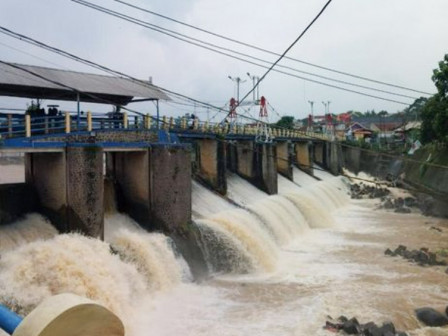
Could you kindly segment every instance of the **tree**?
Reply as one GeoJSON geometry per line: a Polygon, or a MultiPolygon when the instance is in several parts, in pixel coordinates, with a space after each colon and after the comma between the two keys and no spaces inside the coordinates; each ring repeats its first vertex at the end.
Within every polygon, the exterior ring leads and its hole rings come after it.
{"type": "Polygon", "coordinates": [[[280,120],[276,123],[277,126],[282,128],[293,129],[294,123],[294,117],[292,116],[282,116],[280,120]]]}
{"type": "Polygon", "coordinates": [[[434,70],[433,73],[432,79],[438,91],[439,92],[427,100],[421,111],[422,122],[421,131],[421,142],[426,143],[436,141],[448,143],[448,54],[446,54],[441,62],[439,62],[439,68],[434,70]]]}
{"type": "Polygon", "coordinates": [[[433,70],[433,74],[432,79],[437,89],[441,99],[443,100],[448,98],[448,54],[446,54],[443,60],[439,62],[439,68],[433,70]]]}

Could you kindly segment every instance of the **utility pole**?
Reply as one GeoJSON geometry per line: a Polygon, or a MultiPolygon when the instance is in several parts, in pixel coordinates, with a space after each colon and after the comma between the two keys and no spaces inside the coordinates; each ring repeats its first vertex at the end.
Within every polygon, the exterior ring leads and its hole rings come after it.
{"type": "Polygon", "coordinates": [[[311,125],[308,125],[308,127],[312,132],[314,128],[313,129],[314,119],[314,114],[313,109],[314,101],[308,101],[309,105],[310,103],[311,109],[311,125]]]}
{"type": "Polygon", "coordinates": [[[326,116],[327,112],[327,109],[328,103],[323,101],[322,102],[323,106],[324,104],[324,113],[326,116]]]}
{"type": "MultiPolygon", "coordinates": [[[[252,79],[254,89],[255,87],[257,82],[259,81],[260,77],[253,75],[251,75],[248,71],[247,74],[250,79],[252,79]]],[[[256,97],[255,94],[255,90],[253,90],[253,98],[254,102],[260,100],[259,95],[259,84],[256,89],[256,97]]]]}
{"type": "Polygon", "coordinates": [[[237,88],[237,102],[239,105],[239,94],[240,84],[245,82],[247,81],[243,80],[239,77],[234,78],[230,76],[228,76],[229,79],[235,82],[236,82],[237,88]]]}

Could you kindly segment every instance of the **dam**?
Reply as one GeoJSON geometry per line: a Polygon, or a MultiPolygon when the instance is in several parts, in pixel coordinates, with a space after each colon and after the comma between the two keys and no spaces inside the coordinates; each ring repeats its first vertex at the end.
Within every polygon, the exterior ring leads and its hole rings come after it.
{"type": "MultiPolygon", "coordinates": [[[[6,126],[0,129],[0,303],[26,319],[43,301],[69,292],[104,306],[119,318],[127,335],[312,335],[329,335],[325,322],[339,316],[355,317],[363,322],[393,322],[397,329],[412,335],[442,335],[447,329],[425,327],[415,316],[414,309],[431,306],[443,312],[447,301],[446,269],[439,258],[446,258],[446,171],[431,163],[427,153],[420,153],[416,160],[368,151],[348,145],[329,135],[244,124],[213,123],[146,115],[130,115],[126,112],[106,116],[88,112],[84,115],[64,113],[42,116],[0,114],[6,126]],[[398,251],[418,249],[426,256],[438,254],[431,267],[392,257],[398,251]],[[415,199],[420,192],[435,195],[422,201],[415,199]],[[370,188],[382,196],[365,193],[370,188]],[[419,193],[411,194],[397,185],[419,193]]],[[[108,95],[108,99],[118,99],[127,104],[133,97],[108,95]]],[[[59,96],[60,92],[46,92],[59,96]]]]}
{"type": "MultiPolygon", "coordinates": [[[[248,150],[253,142],[235,137],[227,148],[220,148],[222,142],[189,132],[183,134],[183,145],[174,143],[154,147],[154,153],[140,150],[106,150],[96,159],[95,174],[87,172],[86,176],[103,180],[93,191],[101,191],[101,206],[95,203],[92,211],[100,214],[101,222],[86,214],[86,222],[74,221],[74,229],[59,225],[65,221],[48,209],[59,209],[52,204],[61,200],[54,196],[45,204],[43,196],[58,190],[55,171],[68,172],[64,160],[72,154],[31,150],[2,167],[2,199],[16,195],[15,203],[28,194],[28,203],[20,207],[30,210],[25,214],[16,215],[13,207],[7,224],[5,214],[0,229],[0,297],[2,302],[24,317],[47,296],[69,292],[90,298],[109,308],[123,321],[127,335],[247,335],[329,335],[322,327],[328,316],[354,316],[363,321],[393,321],[398,328],[416,335],[443,335],[443,328],[424,328],[413,314],[415,308],[429,305],[442,309],[446,304],[447,282],[443,267],[426,268],[384,256],[384,250],[401,244],[438,250],[446,243],[447,220],[424,216],[417,210],[403,214],[379,208],[379,199],[350,199],[350,180],[338,175],[344,165],[353,169],[360,162],[350,150],[336,150],[341,156],[336,174],[328,173],[325,145],[305,141],[307,163],[296,158],[301,147],[286,139],[264,147],[261,152],[273,149],[269,164],[261,164],[267,171],[258,174],[256,152],[248,150]],[[35,173],[33,179],[26,180],[31,160],[35,172],[45,154],[60,163],[40,168],[46,179],[35,173]],[[151,191],[154,184],[143,182],[152,175],[154,179],[160,173],[160,184],[152,201],[129,202],[151,191]],[[285,142],[291,159],[283,171],[275,158],[282,150],[285,142]],[[439,233],[430,227],[442,228],[439,233]],[[152,154],[158,161],[151,163],[152,154]],[[25,190],[33,190],[31,197],[25,190]]],[[[89,195],[79,188],[77,201],[92,207],[89,195]]],[[[373,180],[371,176],[359,173],[358,178],[373,180]]],[[[391,187],[392,192],[402,196],[403,191],[391,187]]]]}

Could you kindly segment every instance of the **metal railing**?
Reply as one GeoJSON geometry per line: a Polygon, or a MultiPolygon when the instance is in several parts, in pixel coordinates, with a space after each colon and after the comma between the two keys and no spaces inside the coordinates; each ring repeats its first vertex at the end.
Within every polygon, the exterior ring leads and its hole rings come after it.
{"type": "Polygon", "coordinates": [[[79,132],[104,130],[114,131],[137,130],[155,130],[160,129],[176,133],[204,133],[220,135],[238,135],[259,136],[261,131],[268,133],[270,139],[281,138],[303,138],[329,140],[334,140],[334,135],[286,129],[269,125],[267,128],[256,124],[249,124],[222,122],[218,123],[180,117],[176,118],[163,116],[160,120],[148,114],[144,115],[129,115],[125,112],[101,113],[88,112],[79,117],[67,112],[54,116],[34,116],[19,114],[10,114],[0,113],[0,139],[22,137],[29,138],[34,136],[58,134],[75,134],[79,132]]]}

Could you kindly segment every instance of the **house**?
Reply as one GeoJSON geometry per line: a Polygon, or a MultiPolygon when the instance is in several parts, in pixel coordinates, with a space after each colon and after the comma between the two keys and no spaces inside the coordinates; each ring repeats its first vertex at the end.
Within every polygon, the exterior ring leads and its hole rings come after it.
{"type": "Polygon", "coordinates": [[[360,123],[356,122],[354,122],[347,128],[346,133],[348,139],[363,140],[361,139],[371,138],[373,134],[373,131],[360,123]]]}

